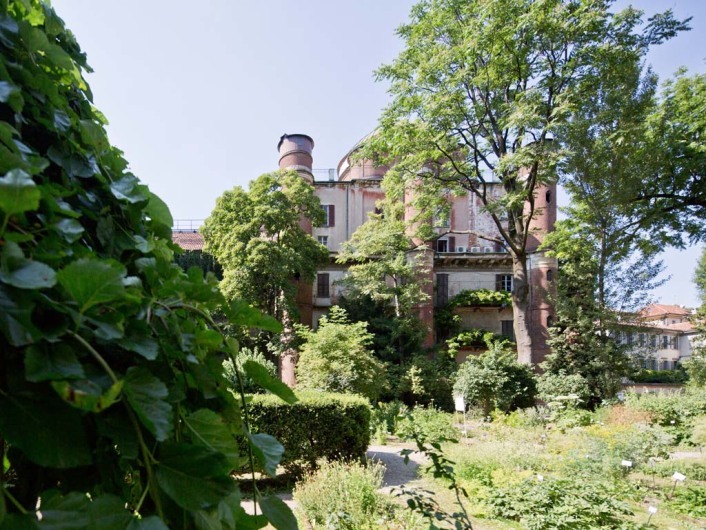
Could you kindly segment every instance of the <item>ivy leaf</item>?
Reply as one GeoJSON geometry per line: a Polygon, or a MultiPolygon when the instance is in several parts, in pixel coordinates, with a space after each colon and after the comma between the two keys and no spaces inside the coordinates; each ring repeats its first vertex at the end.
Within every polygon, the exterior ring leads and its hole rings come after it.
{"type": "Polygon", "coordinates": [[[71,125],[71,121],[68,115],[64,112],[60,110],[54,110],[54,127],[60,132],[67,132],[71,125]]]}
{"type": "Polygon", "coordinates": [[[73,243],[79,240],[84,233],[84,229],[80,222],[75,219],[63,218],[51,227],[58,232],[68,243],[73,243]]]}
{"type": "Polygon", "coordinates": [[[169,497],[181,507],[187,510],[194,511],[205,509],[216,505],[224,498],[235,490],[237,484],[228,475],[228,465],[224,456],[201,446],[178,443],[164,443],[161,448],[156,474],[157,482],[169,497]]]}
{"type": "Polygon", "coordinates": [[[68,468],[91,464],[91,453],[87,445],[79,412],[69,407],[52,395],[35,393],[30,396],[0,396],[0,432],[5,439],[24,452],[29,459],[42,466],[58,468],[68,468]]]}
{"type": "Polygon", "coordinates": [[[232,468],[235,468],[240,462],[237,445],[228,427],[220,416],[216,413],[207,409],[200,409],[184,419],[185,423],[192,432],[192,438],[195,444],[202,445],[214,451],[224,455],[232,468]]]}
{"type": "Polygon", "coordinates": [[[284,453],[284,447],[271,435],[262,433],[254,434],[246,433],[254,453],[261,465],[270,476],[275,477],[277,468],[284,453]]]}
{"type": "Polygon", "coordinates": [[[4,211],[7,215],[15,214],[38,209],[41,193],[39,189],[28,173],[20,169],[13,169],[7,173],[4,177],[0,177],[0,209],[4,211]]]}
{"type": "Polygon", "coordinates": [[[123,266],[117,262],[110,260],[89,259],[85,258],[73,262],[57,273],[58,282],[78,304],[81,314],[94,305],[113,301],[124,296],[125,291],[123,282],[126,272],[123,266]]]}
{"type": "Polygon", "coordinates": [[[132,175],[127,175],[111,184],[111,192],[117,199],[126,201],[132,204],[147,200],[148,196],[143,191],[144,186],[139,185],[139,181],[132,175]]]}
{"type": "Polygon", "coordinates": [[[99,153],[101,153],[107,149],[109,145],[107,138],[103,129],[99,124],[92,120],[85,120],[80,120],[80,126],[81,138],[84,143],[94,148],[99,153]]]}
{"type": "Polygon", "coordinates": [[[129,525],[126,530],[169,530],[165,524],[159,517],[155,516],[152,516],[144,518],[134,518],[129,525]]]}
{"type": "Polygon", "coordinates": [[[23,346],[32,343],[34,339],[39,333],[31,322],[31,314],[35,305],[29,300],[24,300],[19,296],[7,290],[0,283],[0,330],[10,344],[14,346],[23,346]]]}
{"type": "Polygon", "coordinates": [[[296,519],[291,510],[284,501],[274,495],[263,498],[258,502],[263,514],[274,527],[278,530],[297,530],[298,528],[296,519]]]}
{"type": "Polygon", "coordinates": [[[139,354],[148,360],[154,360],[157,358],[159,351],[158,343],[152,338],[147,336],[131,336],[120,339],[118,343],[122,348],[139,354]]]}
{"type": "Polygon", "coordinates": [[[76,492],[71,492],[64,496],[60,495],[57,491],[42,492],[40,509],[41,517],[39,524],[40,530],[64,530],[69,528],[76,529],[83,529],[87,528],[89,523],[88,508],[90,502],[88,497],[84,494],[76,492]]]}
{"type": "Polygon", "coordinates": [[[88,530],[125,530],[126,527],[133,518],[132,514],[125,509],[125,501],[114,495],[102,495],[91,502],[88,508],[88,513],[89,519],[88,530]]]}
{"type": "Polygon", "coordinates": [[[70,381],[56,381],[52,382],[52,386],[57,393],[65,402],[74,407],[83,410],[96,413],[104,410],[109,407],[117,401],[124,383],[123,381],[118,381],[112,385],[105,391],[96,383],[87,379],[70,381]]]}
{"type": "Polygon", "coordinates": [[[152,192],[148,192],[149,201],[145,207],[145,211],[152,221],[167,227],[171,230],[171,227],[174,225],[173,218],[167,205],[163,200],[152,192]]]}
{"type": "Polygon", "coordinates": [[[124,391],[128,401],[135,411],[142,422],[155,436],[158,441],[163,441],[167,439],[172,429],[172,406],[162,399],[168,397],[168,390],[165,384],[149,372],[146,368],[132,366],[127,372],[125,379],[124,391]]]}
{"type": "Polygon", "coordinates": [[[252,380],[256,384],[276,395],[289,404],[297,403],[298,399],[292,389],[280,380],[270,375],[266,368],[259,363],[252,360],[247,360],[243,366],[246,373],[252,380]]]}
{"type": "Polygon", "coordinates": [[[20,266],[9,272],[0,269],[0,281],[21,289],[33,289],[52,288],[56,283],[56,272],[49,266],[41,262],[27,259],[22,259],[20,266]]]}
{"type": "Polygon", "coordinates": [[[85,377],[84,371],[72,348],[65,344],[59,344],[53,347],[47,346],[35,346],[28,349],[24,359],[25,369],[25,376],[28,381],[35,382],[50,380],[59,380],[76,379],[85,377]]]}

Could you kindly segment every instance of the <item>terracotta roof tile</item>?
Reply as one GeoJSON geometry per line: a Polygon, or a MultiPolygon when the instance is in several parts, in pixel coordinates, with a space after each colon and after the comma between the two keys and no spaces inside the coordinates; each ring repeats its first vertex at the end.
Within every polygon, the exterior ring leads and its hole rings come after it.
{"type": "Polygon", "coordinates": [[[680,315],[691,315],[690,311],[680,306],[676,305],[654,304],[650,304],[640,311],[640,315],[645,318],[661,316],[669,314],[680,315]]]}
{"type": "Polygon", "coordinates": [[[202,250],[204,245],[204,241],[202,236],[199,232],[193,231],[172,231],[172,241],[183,249],[190,251],[195,251],[202,250]]]}

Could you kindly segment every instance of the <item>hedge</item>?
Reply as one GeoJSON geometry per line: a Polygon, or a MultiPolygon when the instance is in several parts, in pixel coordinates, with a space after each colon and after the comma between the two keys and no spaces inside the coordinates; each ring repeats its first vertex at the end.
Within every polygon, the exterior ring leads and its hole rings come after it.
{"type": "Polygon", "coordinates": [[[361,397],[349,395],[304,391],[296,393],[300,401],[294,404],[288,404],[273,395],[253,395],[249,407],[249,415],[252,433],[264,432],[272,435],[284,445],[285,451],[281,464],[287,472],[297,475],[316,469],[316,464],[318,459],[337,460],[363,460],[370,442],[370,420],[371,412],[369,402],[361,397]]]}

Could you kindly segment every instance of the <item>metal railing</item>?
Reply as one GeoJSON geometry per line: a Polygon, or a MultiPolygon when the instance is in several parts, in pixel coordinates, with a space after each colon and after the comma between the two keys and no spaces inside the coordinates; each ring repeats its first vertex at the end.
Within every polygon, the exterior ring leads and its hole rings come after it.
{"type": "Polygon", "coordinates": [[[327,168],[325,169],[312,169],[312,173],[315,181],[323,182],[328,181],[333,182],[338,180],[338,174],[337,169],[333,168],[327,168]]]}
{"type": "Polygon", "coordinates": [[[195,232],[204,224],[204,219],[174,219],[173,222],[172,231],[190,231],[195,232]]]}

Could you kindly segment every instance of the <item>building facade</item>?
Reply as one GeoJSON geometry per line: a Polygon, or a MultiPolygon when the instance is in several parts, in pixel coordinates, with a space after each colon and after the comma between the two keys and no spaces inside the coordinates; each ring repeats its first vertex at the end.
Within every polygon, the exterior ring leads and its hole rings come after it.
{"type": "MultiPolygon", "coordinates": [[[[320,171],[313,169],[314,140],[305,134],[284,134],[278,144],[279,168],[295,170],[303,179],[312,184],[326,214],[326,220],[322,226],[313,227],[307,219],[302,219],[301,227],[330,250],[330,262],[319,270],[313,285],[300,284],[297,299],[302,323],[315,327],[320,317],[336,304],[342,293],[340,281],[346,274],[346,266],[336,263],[337,251],[368,218],[369,214],[377,211],[378,203],[385,195],[380,185],[389,167],[377,166],[370,161],[354,159],[357,145],[343,157],[335,170],[320,171]]],[[[434,313],[463,291],[482,289],[512,291],[512,258],[502,246],[484,240],[475,234],[500,237],[494,221],[484,210],[480,200],[470,194],[449,198],[450,208],[448,217],[436,223],[436,239],[424,243],[429,272],[428,302],[417,308],[419,316],[429,330],[425,345],[432,346],[441,338],[434,335],[434,313]]],[[[555,185],[538,188],[535,197],[535,215],[532,220],[528,248],[530,252],[528,263],[530,290],[529,318],[535,359],[540,362],[549,351],[547,328],[552,325],[553,311],[548,295],[553,289],[553,278],[556,273],[556,262],[538,249],[544,235],[552,230],[556,219],[555,185]]],[[[483,329],[513,339],[513,312],[510,306],[488,307],[463,306],[456,308],[464,329],[483,329]]],[[[177,230],[174,237],[176,243],[183,241],[193,249],[199,234],[193,231],[187,236],[177,230]]],[[[490,185],[490,193],[499,197],[503,192],[502,186],[498,183],[490,185]]]]}

